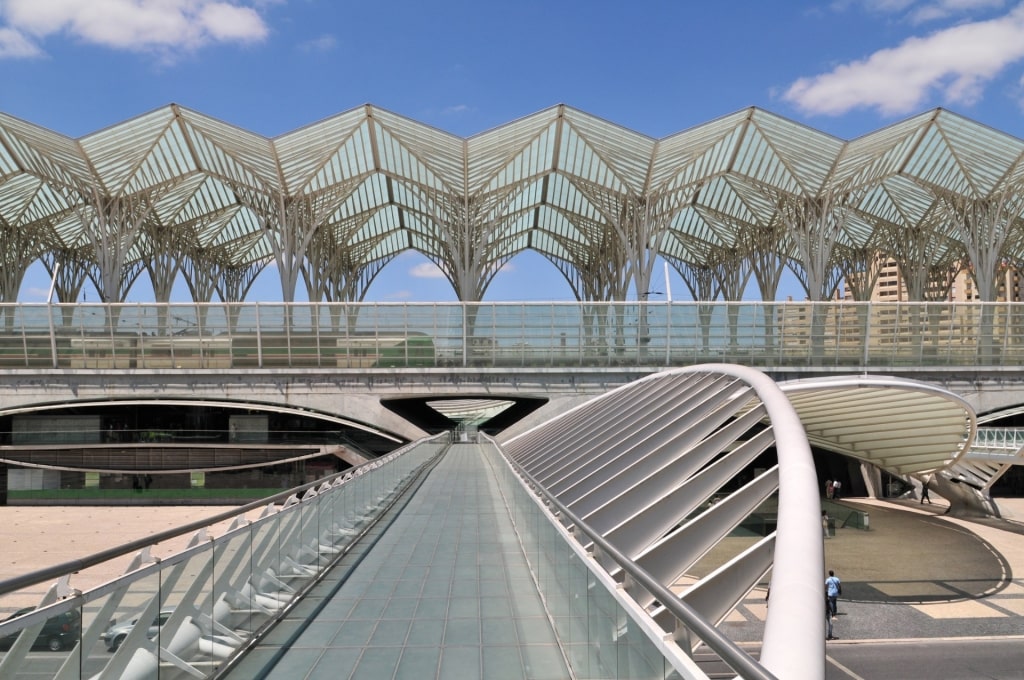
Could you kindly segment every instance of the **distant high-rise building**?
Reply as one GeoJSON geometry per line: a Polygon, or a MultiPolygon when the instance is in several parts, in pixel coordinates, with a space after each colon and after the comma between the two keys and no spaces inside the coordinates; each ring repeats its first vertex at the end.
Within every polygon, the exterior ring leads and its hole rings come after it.
{"type": "MultiPolygon", "coordinates": [[[[873,302],[909,302],[908,290],[901,270],[894,259],[880,255],[871,266],[876,268],[877,276],[869,298],[873,302]]],[[[927,296],[928,301],[945,302],[969,302],[980,301],[980,296],[973,278],[968,268],[958,266],[951,282],[945,281],[934,281],[930,283],[927,296]]],[[[1001,272],[997,295],[997,302],[1019,302],[1023,300],[1021,286],[1022,271],[1013,267],[1005,267],[1001,272]]],[[[851,282],[846,280],[843,289],[843,300],[854,300],[851,282]]]]}

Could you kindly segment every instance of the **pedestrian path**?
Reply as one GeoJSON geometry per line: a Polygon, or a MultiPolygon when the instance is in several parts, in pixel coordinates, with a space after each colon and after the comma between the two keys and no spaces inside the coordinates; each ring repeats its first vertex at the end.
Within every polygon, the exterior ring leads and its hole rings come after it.
{"type": "Polygon", "coordinates": [[[438,464],[366,558],[353,569],[338,568],[252,651],[230,674],[230,678],[328,679],[450,678],[455,680],[546,678],[557,680],[570,676],[496,482],[477,445],[455,445],[438,464]]]}

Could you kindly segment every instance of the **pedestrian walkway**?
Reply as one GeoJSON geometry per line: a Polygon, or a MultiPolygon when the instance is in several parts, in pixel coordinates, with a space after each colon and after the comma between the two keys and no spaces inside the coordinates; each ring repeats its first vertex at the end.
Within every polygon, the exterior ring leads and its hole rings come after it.
{"type": "MultiPolygon", "coordinates": [[[[354,571],[337,605],[327,609],[296,640],[296,672],[281,664],[270,677],[319,677],[330,666],[330,677],[346,677],[342,669],[354,666],[355,677],[402,677],[417,655],[428,655],[438,670],[458,668],[457,677],[513,677],[564,677],[565,670],[496,485],[482,461],[461,444],[437,467],[389,531],[387,540],[354,571]],[[377,662],[393,669],[392,675],[375,673],[377,662]]],[[[834,569],[845,585],[832,645],[878,640],[1019,636],[1024,632],[1024,525],[1024,499],[999,499],[998,505],[1010,519],[959,519],[946,516],[944,500],[933,493],[935,504],[845,497],[842,504],[870,513],[870,531],[842,527],[824,545],[827,568],[834,569]]],[[[4,541],[10,552],[0,569],[19,574],[111,547],[146,534],[220,512],[223,508],[139,508],[128,514],[121,508],[0,507],[4,541]]],[[[764,587],[754,590],[722,624],[725,634],[757,651],[768,606],[764,587]]],[[[267,640],[275,654],[325,597],[314,593],[267,640]]],[[[117,575],[120,569],[83,580],[76,574],[74,583],[101,582],[117,575]]],[[[160,544],[158,555],[181,548],[160,544]]]]}
{"type": "MultiPolygon", "coordinates": [[[[1024,524],[1012,520],[992,518],[959,519],[943,515],[947,507],[939,497],[933,505],[922,505],[916,501],[851,498],[842,500],[845,505],[869,513],[871,531],[841,527],[834,538],[825,541],[826,569],[833,569],[844,584],[834,634],[842,641],[922,639],[981,636],[1015,636],[1023,634],[1020,617],[1024,614],[1024,524]]],[[[755,642],[760,639],[767,608],[764,589],[755,590],[723,625],[726,633],[737,641],[755,642]]],[[[1024,501],[1013,499],[1000,503],[1010,508],[1019,505],[1024,511],[1024,501]]]]}
{"type": "Polygon", "coordinates": [[[559,680],[570,675],[527,564],[495,478],[476,445],[455,445],[431,472],[364,561],[350,568],[338,567],[230,673],[229,678],[332,679],[449,678],[458,680],[544,678],[559,680]]]}

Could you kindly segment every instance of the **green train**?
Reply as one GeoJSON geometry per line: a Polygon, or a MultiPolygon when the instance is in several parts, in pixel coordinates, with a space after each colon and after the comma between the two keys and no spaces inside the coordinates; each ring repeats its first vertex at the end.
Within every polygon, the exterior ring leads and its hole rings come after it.
{"type": "Polygon", "coordinates": [[[345,369],[433,367],[439,365],[433,338],[423,333],[373,335],[369,334],[250,334],[240,333],[231,335],[204,336],[186,335],[159,336],[135,335],[57,336],[53,340],[49,335],[0,337],[0,368],[53,368],[53,349],[57,349],[57,367],[89,369],[175,369],[204,368],[208,369],[298,367],[333,368],[345,369]]]}

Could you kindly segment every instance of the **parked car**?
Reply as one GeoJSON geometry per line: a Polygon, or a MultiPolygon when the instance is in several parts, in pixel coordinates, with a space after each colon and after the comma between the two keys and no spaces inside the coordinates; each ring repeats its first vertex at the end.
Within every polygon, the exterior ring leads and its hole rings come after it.
{"type": "MultiPolygon", "coordinates": [[[[115,652],[120,646],[139,620],[137,615],[121,621],[112,621],[109,628],[100,636],[109,652],[115,652]]],[[[149,627],[147,636],[150,640],[156,637],[160,629],[166,622],[173,612],[173,609],[165,609],[160,611],[156,618],[149,627]]]]}
{"type": "MultiPolygon", "coordinates": [[[[79,641],[81,630],[81,624],[80,613],[76,610],[70,610],[54,617],[47,619],[32,645],[32,649],[43,649],[55,652],[71,648],[79,641]]],[[[0,649],[7,650],[12,646],[19,636],[20,631],[0,638],[0,649]]],[[[19,610],[3,621],[7,621],[26,614],[34,610],[34,606],[19,610]]]]}

